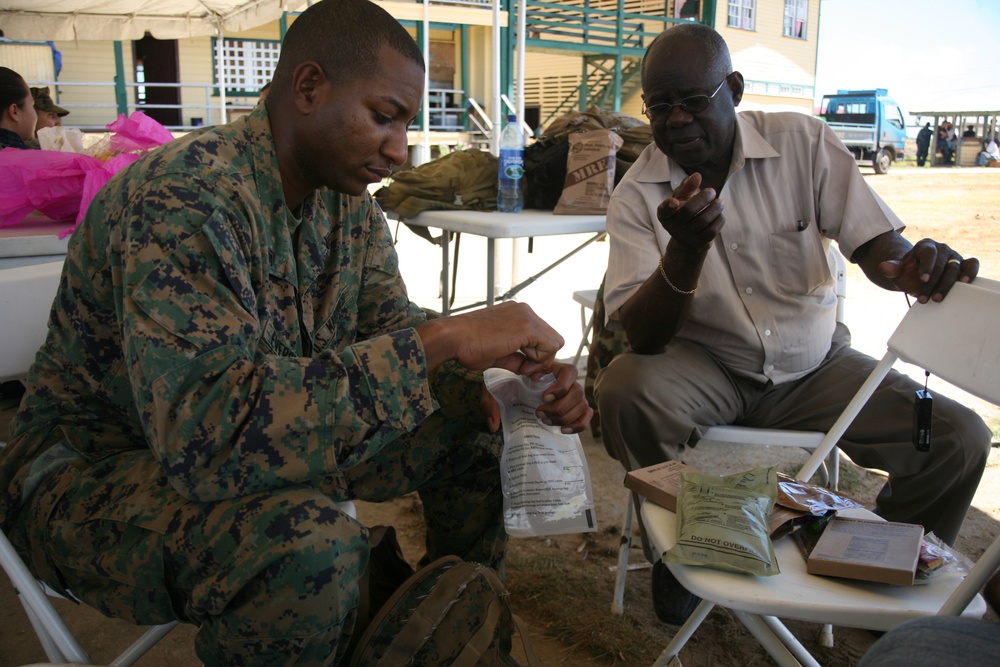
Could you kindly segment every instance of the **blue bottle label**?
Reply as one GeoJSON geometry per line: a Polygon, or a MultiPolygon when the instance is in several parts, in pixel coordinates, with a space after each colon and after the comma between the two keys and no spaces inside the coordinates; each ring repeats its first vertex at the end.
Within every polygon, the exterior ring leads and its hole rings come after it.
{"type": "Polygon", "coordinates": [[[522,178],[523,174],[523,152],[519,150],[507,150],[501,149],[500,156],[501,173],[503,177],[513,180],[518,180],[522,178]]]}

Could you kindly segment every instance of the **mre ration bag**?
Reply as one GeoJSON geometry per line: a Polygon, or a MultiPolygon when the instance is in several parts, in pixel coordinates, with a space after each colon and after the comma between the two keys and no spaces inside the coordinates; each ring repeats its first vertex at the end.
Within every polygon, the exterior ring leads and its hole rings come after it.
{"type": "Polygon", "coordinates": [[[567,159],[567,173],[561,196],[554,209],[554,214],[602,214],[606,212],[614,188],[615,176],[616,154],[623,142],[621,137],[613,130],[602,129],[569,134],[569,151],[567,159]]]}
{"type": "Polygon", "coordinates": [[[677,543],[664,555],[664,561],[697,565],[733,572],[767,576],[780,573],[769,534],[768,517],[774,506],[778,491],[776,467],[771,466],[722,477],[698,473],[682,473],[680,493],[677,502],[677,543]]]}

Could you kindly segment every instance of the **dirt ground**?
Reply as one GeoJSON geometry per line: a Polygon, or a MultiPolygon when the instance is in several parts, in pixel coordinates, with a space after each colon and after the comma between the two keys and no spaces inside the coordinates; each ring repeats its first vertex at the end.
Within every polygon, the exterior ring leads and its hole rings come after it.
{"type": "MultiPolygon", "coordinates": [[[[582,667],[650,665],[677,629],[656,621],[650,599],[650,570],[638,548],[631,549],[630,562],[637,567],[628,576],[623,617],[611,616],[610,607],[621,521],[626,505],[621,468],[605,454],[603,445],[584,433],[582,440],[588,458],[597,505],[598,533],[511,541],[507,581],[515,611],[528,622],[532,641],[543,665],[572,665],[582,667]]],[[[906,234],[912,241],[927,236],[946,241],[964,254],[981,258],[981,275],[1000,278],[1000,169],[919,169],[901,164],[885,176],[867,175],[868,181],[909,226],[906,234]]],[[[774,664],[730,613],[716,608],[680,654],[685,667],[774,664]]],[[[871,287],[852,264],[849,268],[847,322],[854,333],[856,347],[880,357],[885,340],[906,307],[901,298],[871,287]]],[[[1000,448],[994,445],[984,477],[956,546],[975,559],[1000,532],[1000,448]]],[[[707,443],[693,450],[686,461],[704,470],[731,472],[779,462],[789,471],[806,458],[799,450],[766,447],[740,448],[707,443]]],[[[140,631],[125,622],[105,619],[95,612],[58,600],[57,605],[99,664],[108,661],[140,631]]],[[[6,578],[0,582],[0,667],[23,665],[45,658],[6,578]]],[[[422,532],[418,498],[411,496],[380,505],[359,503],[359,520],[369,525],[387,523],[396,526],[407,558],[414,562],[421,556],[422,532]]],[[[818,626],[793,622],[789,626],[823,665],[852,666],[875,639],[869,632],[837,627],[833,649],[818,646],[818,626]]],[[[193,651],[194,628],[182,626],[137,664],[185,667],[200,664],[193,651]]],[[[841,490],[869,504],[884,481],[881,474],[844,463],[841,490]]],[[[578,271],[594,271],[592,256],[586,264],[546,278],[560,288],[547,287],[546,294],[568,301],[567,295],[581,286],[578,271]]],[[[564,355],[572,357],[580,333],[574,304],[562,311],[569,314],[564,355]]],[[[981,413],[996,434],[1000,429],[1000,409],[970,398],[969,405],[981,413]]],[[[5,423],[14,406],[0,403],[0,423],[5,423]]],[[[526,290],[523,300],[530,300],[542,298],[526,290]]],[[[406,253],[401,239],[400,256],[406,253]]]]}

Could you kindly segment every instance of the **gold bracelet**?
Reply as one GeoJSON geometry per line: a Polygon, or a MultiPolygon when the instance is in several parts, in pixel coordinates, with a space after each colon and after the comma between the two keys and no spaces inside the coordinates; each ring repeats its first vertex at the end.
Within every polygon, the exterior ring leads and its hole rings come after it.
{"type": "Polygon", "coordinates": [[[681,290],[672,283],[667,276],[663,266],[663,259],[661,255],[658,266],[660,274],[669,287],[675,292],[682,295],[688,296],[692,295],[696,292],[697,286],[689,291],[681,290]]]}

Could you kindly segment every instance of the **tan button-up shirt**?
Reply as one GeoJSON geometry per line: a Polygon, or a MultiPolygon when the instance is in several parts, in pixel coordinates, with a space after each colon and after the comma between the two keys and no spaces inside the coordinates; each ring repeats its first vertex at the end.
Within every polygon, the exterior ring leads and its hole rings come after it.
{"type": "MultiPolygon", "coordinates": [[[[860,245],[883,233],[905,226],[865,181],[851,156],[824,122],[799,113],[770,113],[754,111],[739,113],[732,164],[721,198],[724,202],[726,223],[707,256],[688,319],[675,336],[707,346],[732,372],[764,382],[780,383],[800,378],[818,366],[828,352],[836,320],[836,298],[829,256],[831,239],[837,242],[840,252],[849,259],[860,245]]],[[[620,308],[656,269],[670,237],[656,219],[656,208],[688,174],[651,144],[627,173],[613,195],[608,211],[607,226],[611,238],[605,302],[611,327],[620,308]]]]}

